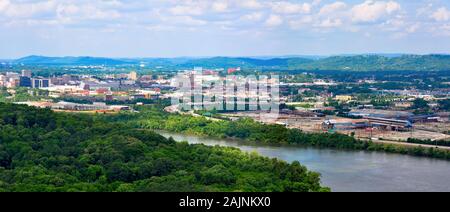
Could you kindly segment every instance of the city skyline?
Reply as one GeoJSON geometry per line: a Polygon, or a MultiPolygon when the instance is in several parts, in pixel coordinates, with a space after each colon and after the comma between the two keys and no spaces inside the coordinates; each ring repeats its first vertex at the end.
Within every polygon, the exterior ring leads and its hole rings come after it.
{"type": "Polygon", "coordinates": [[[174,0],[169,1],[153,0],[140,1],[116,0],[77,1],[67,0],[30,0],[26,1],[0,0],[0,59],[15,59],[30,55],[63,56],[87,56],[120,58],[147,57],[171,57],[251,56],[327,55],[382,53],[380,54],[400,53],[413,54],[450,53],[450,2],[442,0],[397,1],[345,0],[270,1],[258,0],[222,0],[218,1],[190,0],[186,1],[174,0]]]}

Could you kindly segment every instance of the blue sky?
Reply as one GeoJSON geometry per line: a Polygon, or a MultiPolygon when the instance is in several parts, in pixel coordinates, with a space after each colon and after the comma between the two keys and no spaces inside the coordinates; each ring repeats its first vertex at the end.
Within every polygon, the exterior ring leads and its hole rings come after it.
{"type": "Polygon", "coordinates": [[[450,53],[450,1],[446,0],[282,0],[271,1],[266,0],[0,0],[0,58],[16,58],[28,55],[71,56],[144,57],[215,56],[311,55],[351,54],[358,53],[414,53],[418,54],[437,53],[450,53]]]}

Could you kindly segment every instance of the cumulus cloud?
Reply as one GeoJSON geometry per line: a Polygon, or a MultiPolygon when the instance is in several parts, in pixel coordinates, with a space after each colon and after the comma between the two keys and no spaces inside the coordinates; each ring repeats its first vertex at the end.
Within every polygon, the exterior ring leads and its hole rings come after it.
{"type": "Polygon", "coordinates": [[[399,31],[405,28],[406,23],[405,22],[405,21],[400,18],[392,18],[394,19],[390,19],[380,24],[380,26],[383,30],[388,31],[399,31]]]}
{"type": "Polygon", "coordinates": [[[57,17],[61,20],[65,22],[70,22],[76,20],[109,20],[116,19],[121,17],[120,13],[114,10],[102,10],[98,9],[95,5],[88,4],[79,6],[74,4],[63,4],[58,6],[56,10],[57,14],[57,17]]]}
{"type": "Polygon", "coordinates": [[[202,26],[211,30],[222,29],[232,29],[236,31],[264,31],[264,29],[278,27],[290,30],[303,30],[307,32],[315,32],[319,31],[330,32],[339,30],[346,31],[370,31],[373,37],[379,29],[386,32],[407,34],[419,31],[437,31],[450,20],[450,12],[447,5],[422,0],[422,4],[410,4],[402,1],[405,7],[401,6],[396,0],[329,0],[325,1],[317,0],[143,0],[139,1],[123,0],[0,0],[0,27],[8,25],[20,26],[20,24],[35,25],[62,25],[82,27],[94,27],[98,28],[119,26],[124,27],[138,27],[161,31],[168,30],[174,31],[185,29],[187,25],[193,28],[202,26]]]}
{"type": "Polygon", "coordinates": [[[347,8],[347,4],[343,2],[336,2],[334,3],[333,3],[325,5],[320,9],[319,14],[320,15],[325,15],[335,13],[336,11],[340,11],[347,8]]]}
{"type": "Polygon", "coordinates": [[[212,4],[212,9],[217,12],[223,12],[227,11],[228,7],[228,3],[224,1],[217,1],[212,4]]]}
{"type": "Polygon", "coordinates": [[[431,15],[431,19],[432,18],[437,21],[446,21],[450,20],[450,11],[446,9],[448,8],[442,7],[438,9],[431,15]]]}
{"type": "Polygon", "coordinates": [[[388,2],[384,1],[376,1],[368,0],[363,3],[354,6],[351,11],[352,15],[352,21],[359,23],[367,23],[379,21],[381,19],[391,15],[396,12],[401,10],[401,5],[393,0],[388,2]]]}
{"type": "Polygon", "coordinates": [[[185,25],[190,26],[202,26],[207,24],[207,21],[202,20],[200,19],[196,19],[190,16],[175,16],[177,17],[173,17],[166,19],[168,23],[185,25]]]}
{"type": "Polygon", "coordinates": [[[261,12],[255,12],[241,16],[241,18],[240,19],[244,21],[258,21],[262,20],[264,14],[261,12]]]}
{"type": "Polygon", "coordinates": [[[170,12],[174,15],[202,15],[204,12],[204,10],[200,7],[193,5],[178,5],[169,9],[170,12]]]}
{"type": "MultiPolygon", "coordinates": [[[[174,51],[178,51],[179,47],[193,43],[208,44],[214,49],[222,50],[230,47],[232,55],[243,48],[233,48],[227,43],[235,43],[237,47],[243,45],[272,48],[273,45],[267,45],[267,38],[282,37],[272,43],[287,43],[281,48],[296,48],[299,41],[314,42],[311,40],[321,40],[314,45],[308,46],[308,50],[320,47],[332,49],[333,45],[343,46],[343,42],[348,42],[349,46],[365,36],[370,37],[375,41],[384,41],[385,37],[402,39],[404,47],[411,40],[407,39],[414,34],[415,39],[428,38],[436,39],[436,46],[444,48],[444,44],[450,37],[450,4],[444,0],[275,0],[132,0],[0,0],[0,33],[6,38],[17,38],[16,43],[5,42],[12,49],[22,46],[16,44],[22,42],[23,36],[30,36],[34,42],[38,33],[49,35],[56,41],[61,40],[67,43],[85,36],[84,42],[103,43],[113,46],[118,43],[136,42],[136,47],[147,41],[152,42],[149,49],[158,53],[168,50],[166,46],[172,46],[174,51]],[[263,40],[262,44],[257,43],[258,39],[263,40]],[[157,45],[163,46],[158,50],[157,45]],[[115,32],[114,37],[109,34],[115,32]]],[[[135,55],[143,54],[139,49],[135,55]]],[[[261,54],[269,54],[269,49],[261,54]]],[[[368,43],[367,45],[380,45],[368,43]]]]}
{"type": "Polygon", "coordinates": [[[24,2],[14,3],[8,0],[0,0],[0,11],[5,15],[9,17],[16,18],[21,18],[32,17],[36,15],[41,15],[53,11],[57,4],[57,2],[53,0],[36,2],[24,2]]]}
{"type": "Polygon", "coordinates": [[[419,31],[420,25],[421,24],[416,23],[412,25],[407,27],[406,32],[409,33],[415,33],[418,29],[419,31]]]}
{"type": "Polygon", "coordinates": [[[9,5],[10,4],[9,0],[0,0],[0,12],[4,11],[9,5]]]}
{"type": "Polygon", "coordinates": [[[239,0],[238,2],[239,6],[243,7],[241,8],[250,9],[260,9],[264,7],[262,3],[257,0],[239,0]]]}
{"type": "Polygon", "coordinates": [[[283,18],[282,20],[281,16],[275,15],[270,15],[270,17],[266,20],[265,25],[269,27],[275,27],[280,25],[283,24],[283,18]]]}
{"type": "Polygon", "coordinates": [[[293,3],[285,1],[281,2],[275,2],[271,4],[272,10],[277,13],[282,14],[290,14],[303,13],[307,13],[311,12],[311,8],[312,8],[311,4],[307,3],[293,3]]]}

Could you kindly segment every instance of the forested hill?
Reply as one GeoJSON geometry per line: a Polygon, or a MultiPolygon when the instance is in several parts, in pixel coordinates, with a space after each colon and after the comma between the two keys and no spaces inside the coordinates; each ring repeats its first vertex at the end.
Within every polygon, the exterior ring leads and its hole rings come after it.
{"type": "Polygon", "coordinates": [[[33,56],[24,57],[14,61],[14,63],[20,64],[33,65],[117,65],[132,64],[136,61],[131,61],[116,59],[109,58],[91,57],[53,57],[37,56],[33,55],[33,56]]]}
{"type": "Polygon", "coordinates": [[[358,56],[341,56],[331,57],[309,63],[302,64],[292,67],[288,67],[291,69],[316,70],[337,70],[346,71],[344,70],[353,71],[450,71],[450,55],[426,55],[422,56],[418,55],[407,55],[396,57],[389,57],[374,55],[362,55],[358,56]]]}
{"type": "Polygon", "coordinates": [[[138,65],[143,64],[150,68],[163,68],[171,70],[188,69],[196,67],[211,68],[223,68],[240,67],[244,69],[285,70],[324,71],[450,71],[450,55],[398,55],[394,56],[374,55],[358,55],[354,56],[338,56],[319,58],[315,59],[300,57],[274,58],[227,57],[197,58],[173,58],[169,59],[159,58],[140,58],[120,59],[85,57],[54,57],[30,56],[10,62],[13,64],[28,65],[51,65],[55,66],[62,65],[138,65]]]}
{"type": "Polygon", "coordinates": [[[319,174],[311,172],[297,162],[292,164],[251,154],[243,153],[235,148],[208,147],[203,145],[190,145],[176,142],[149,131],[136,129],[124,124],[107,122],[95,116],[55,113],[49,110],[39,109],[16,105],[0,104],[0,191],[102,191],[251,191],[329,191],[320,186],[319,174]]]}
{"type": "Polygon", "coordinates": [[[302,58],[284,58],[262,59],[238,58],[234,58],[220,57],[204,59],[193,60],[181,65],[195,67],[195,66],[204,67],[236,67],[260,69],[283,69],[287,70],[324,71],[450,71],[450,55],[406,55],[394,57],[390,57],[378,55],[359,55],[355,56],[334,56],[315,60],[302,58]]]}

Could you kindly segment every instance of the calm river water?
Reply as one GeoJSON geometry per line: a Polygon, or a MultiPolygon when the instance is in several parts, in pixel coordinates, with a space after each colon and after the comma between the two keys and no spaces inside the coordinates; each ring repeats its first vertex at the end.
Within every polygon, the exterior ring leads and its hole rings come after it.
{"type": "Polygon", "coordinates": [[[158,132],[165,137],[172,137],[178,141],[186,141],[192,144],[196,144],[215,145],[237,147],[244,151],[257,152],[264,156],[281,159],[289,162],[298,161],[309,169],[318,172],[322,174],[322,183],[326,186],[330,187],[333,191],[344,192],[379,192],[383,191],[392,192],[402,191],[406,192],[427,191],[435,191],[439,192],[450,191],[450,162],[442,160],[409,156],[405,155],[375,152],[355,151],[348,151],[299,147],[279,147],[250,145],[237,141],[206,138],[165,132],[158,132]]]}

